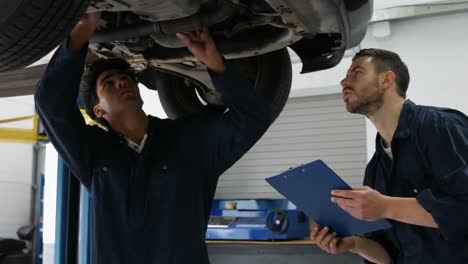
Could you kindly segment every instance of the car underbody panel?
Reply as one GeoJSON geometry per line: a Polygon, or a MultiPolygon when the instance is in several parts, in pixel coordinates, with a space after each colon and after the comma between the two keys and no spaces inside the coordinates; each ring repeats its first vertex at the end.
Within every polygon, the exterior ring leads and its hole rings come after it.
{"type": "Polygon", "coordinates": [[[192,15],[200,9],[203,0],[173,0],[169,1],[165,0],[107,0],[101,1],[97,1],[92,1],[88,10],[90,12],[102,11],[115,12],[131,11],[148,21],[160,21],[176,19],[192,15]]]}
{"type": "Polygon", "coordinates": [[[347,7],[342,0],[224,0],[173,1],[125,0],[104,0],[92,2],[88,12],[105,11],[102,23],[91,41],[94,53],[99,57],[111,57],[118,56],[128,58],[136,70],[142,70],[149,66],[157,67],[171,72],[176,71],[185,75],[197,68],[204,67],[183,45],[175,36],[176,32],[193,31],[208,26],[220,50],[227,59],[235,59],[255,56],[290,46],[300,57],[304,65],[302,73],[333,67],[339,62],[347,46],[349,35],[349,21],[347,15],[347,7]]]}

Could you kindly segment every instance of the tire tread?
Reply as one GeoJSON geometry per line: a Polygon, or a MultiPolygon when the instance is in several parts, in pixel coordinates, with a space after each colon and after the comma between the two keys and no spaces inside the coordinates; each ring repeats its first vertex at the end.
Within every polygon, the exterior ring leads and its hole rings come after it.
{"type": "Polygon", "coordinates": [[[88,5],[88,1],[84,0],[58,0],[36,1],[32,0],[30,1],[24,1],[14,14],[7,18],[5,22],[0,25],[0,51],[0,72],[7,71],[26,66],[41,58],[58,45],[65,37],[85,11],[88,5]]]}

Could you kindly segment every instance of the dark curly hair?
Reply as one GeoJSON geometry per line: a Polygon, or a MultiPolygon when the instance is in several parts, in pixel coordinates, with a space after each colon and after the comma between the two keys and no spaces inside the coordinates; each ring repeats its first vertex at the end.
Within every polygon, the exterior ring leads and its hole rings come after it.
{"type": "Polygon", "coordinates": [[[83,101],[87,114],[94,120],[104,125],[108,126],[107,121],[103,119],[96,116],[93,109],[99,102],[99,98],[97,94],[97,85],[96,85],[98,77],[104,72],[108,70],[117,70],[125,73],[129,75],[132,79],[136,80],[135,74],[130,65],[126,60],[118,58],[112,58],[108,59],[104,58],[100,58],[93,63],[89,68],[85,76],[84,84],[82,90],[82,95],[83,101]]]}

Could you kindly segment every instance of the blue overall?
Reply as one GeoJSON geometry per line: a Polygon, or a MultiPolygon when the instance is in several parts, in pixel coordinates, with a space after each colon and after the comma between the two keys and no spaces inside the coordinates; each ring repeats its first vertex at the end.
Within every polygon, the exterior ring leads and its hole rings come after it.
{"type": "Polygon", "coordinates": [[[403,197],[414,197],[432,216],[440,228],[436,229],[391,221],[394,228],[384,231],[375,232],[368,237],[381,243],[391,255],[394,263],[419,263],[423,264],[438,263],[468,263],[468,117],[456,110],[416,105],[408,99],[403,107],[391,145],[393,160],[388,157],[381,145],[381,137],[377,134],[376,145],[376,151],[366,170],[364,184],[388,196],[403,197]]]}
{"type": "Polygon", "coordinates": [[[246,153],[266,131],[271,122],[270,106],[257,97],[251,84],[238,75],[237,71],[228,62],[226,73],[216,76],[212,73],[212,82],[221,94],[230,111],[213,113],[176,120],[162,119],[150,116],[148,136],[141,155],[131,149],[121,135],[93,126],[87,126],[76,104],[81,79],[85,63],[86,49],[78,53],[71,53],[64,43],[55,54],[36,89],[35,97],[37,110],[50,140],[72,171],[89,192],[92,200],[90,232],[91,244],[91,263],[165,264],[210,263],[204,239],[211,206],[219,176],[230,167],[246,153]]]}

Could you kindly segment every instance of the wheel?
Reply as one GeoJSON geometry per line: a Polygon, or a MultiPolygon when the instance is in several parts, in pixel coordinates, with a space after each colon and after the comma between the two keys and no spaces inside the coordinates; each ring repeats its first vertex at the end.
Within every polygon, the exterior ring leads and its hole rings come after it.
{"type": "Polygon", "coordinates": [[[274,233],[275,234],[280,234],[285,233],[288,229],[289,225],[287,212],[283,210],[274,210],[269,212],[265,219],[266,219],[266,226],[270,232],[274,233]]]}
{"type": "Polygon", "coordinates": [[[39,1],[31,0],[14,1],[8,0],[0,0],[0,72],[7,71],[26,66],[34,62],[44,56],[59,44],[63,40],[85,11],[88,5],[88,1],[82,0],[43,0],[39,1]]]}
{"type": "MultiPolygon", "coordinates": [[[[249,58],[239,59],[233,61],[242,76],[254,84],[256,94],[269,102],[272,108],[272,120],[276,119],[282,110],[288,98],[291,86],[292,68],[290,58],[286,49],[282,49],[277,51],[249,58]]],[[[211,94],[207,92],[207,88],[202,84],[180,77],[160,72],[148,71],[139,78],[141,82],[150,89],[158,90],[160,101],[168,117],[172,119],[177,119],[191,114],[209,111],[224,111],[225,107],[220,103],[212,103],[216,101],[209,98],[211,94]]]]}

